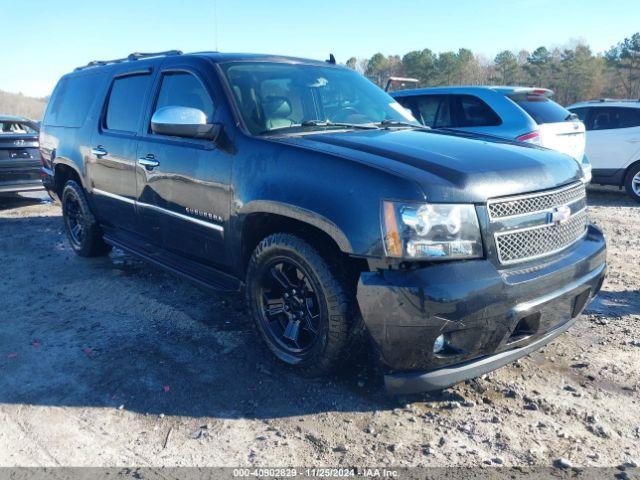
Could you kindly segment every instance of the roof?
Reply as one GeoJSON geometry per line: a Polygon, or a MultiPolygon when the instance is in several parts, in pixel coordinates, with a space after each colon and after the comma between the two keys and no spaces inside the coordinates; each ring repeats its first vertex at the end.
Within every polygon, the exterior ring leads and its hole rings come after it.
{"type": "Polygon", "coordinates": [[[206,57],[217,63],[240,61],[268,61],[275,62],[320,65],[334,65],[329,61],[322,61],[303,58],[268,54],[238,53],[226,53],[210,51],[184,53],[178,50],[163,51],[165,52],[145,53],[135,52],[130,54],[126,57],[109,60],[94,60],[83,66],[77,67],[76,71],[116,64],[134,62],[142,62],[146,60],[151,60],[163,57],[175,56],[186,57],[206,57]]]}
{"type": "Polygon", "coordinates": [[[217,63],[237,61],[271,61],[289,63],[299,63],[321,65],[325,66],[331,64],[327,61],[323,61],[305,58],[279,55],[267,54],[239,53],[204,52],[187,53],[186,55],[190,55],[205,56],[210,58],[217,63]]]}
{"type": "Polygon", "coordinates": [[[480,91],[492,91],[507,95],[517,93],[535,93],[551,97],[554,92],[548,89],[533,87],[507,86],[446,86],[442,87],[432,87],[417,89],[409,89],[396,91],[391,93],[393,97],[411,96],[421,94],[442,94],[455,93],[459,94],[470,93],[476,93],[480,91]]]}
{"type": "Polygon", "coordinates": [[[600,99],[596,100],[593,100],[575,103],[567,107],[569,109],[573,108],[588,107],[617,107],[636,108],[640,108],[640,100],[612,99],[600,99]]]}

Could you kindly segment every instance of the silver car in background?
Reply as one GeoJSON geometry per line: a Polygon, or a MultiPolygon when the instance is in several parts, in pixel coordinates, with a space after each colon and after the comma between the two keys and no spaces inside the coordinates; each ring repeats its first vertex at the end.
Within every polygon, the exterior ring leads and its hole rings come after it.
{"type": "Polygon", "coordinates": [[[406,108],[410,109],[414,116],[422,123],[433,128],[453,129],[497,136],[517,141],[535,144],[564,153],[572,157],[582,165],[587,181],[591,179],[591,169],[589,161],[585,155],[585,126],[577,116],[552,100],[553,91],[541,88],[497,86],[470,86],[468,87],[437,87],[395,91],[390,94],[406,108]]]}

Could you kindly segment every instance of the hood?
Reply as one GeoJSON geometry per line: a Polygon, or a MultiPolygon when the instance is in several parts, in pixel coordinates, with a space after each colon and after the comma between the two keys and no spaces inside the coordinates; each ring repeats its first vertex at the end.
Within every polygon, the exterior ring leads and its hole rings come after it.
{"type": "Polygon", "coordinates": [[[311,134],[271,138],[276,141],[299,147],[341,156],[376,166],[413,179],[421,185],[428,200],[436,202],[461,202],[482,203],[491,198],[531,192],[560,186],[580,179],[582,175],[580,168],[574,159],[563,154],[542,148],[501,139],[497,137],[462,133],[402,129],[398,130],[374,130],[311,134]]]}

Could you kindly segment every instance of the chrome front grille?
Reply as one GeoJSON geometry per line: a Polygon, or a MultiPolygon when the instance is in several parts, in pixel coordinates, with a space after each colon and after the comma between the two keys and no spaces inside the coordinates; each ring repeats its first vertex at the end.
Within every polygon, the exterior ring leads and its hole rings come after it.
{"type": "Polygon", "coordinates": [[[496,219],[522,215],[551,209],[558,206],[570,204],[586,197],[586,190],[584,184],[580,183],[571,185],[567,187],[553,191],[541,192],[540,193],[490,201],[488,205],[490,219],[496,219]]]}
{"type": "Polygon", "coordinates": [[[527,195],[489,200],[488,209],[497,252],[498,260],[503,264],[513,264],[552,255],[572,245],[585,234],[588,224],[588,218],[586,206],[586,188],[581,182],[563,188],[527,195]]]}
{"type": "Polygon", "coordinates": [[[574,215],[564,224],[551,224],[517,231],[500,233],[496,234],[496,241],[499,259],[503,263],[510,263],[532,259],[552,254],[561,250],[572,244],[584,234],[588,222],[586,210],[582,211],[574,215]]]}

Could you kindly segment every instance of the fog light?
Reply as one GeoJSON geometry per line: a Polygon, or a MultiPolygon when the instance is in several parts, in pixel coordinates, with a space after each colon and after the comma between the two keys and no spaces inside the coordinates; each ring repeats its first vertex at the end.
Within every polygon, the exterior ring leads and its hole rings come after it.
{"type": "Polygon", "coordinates": [[[433,352],[436,354],[440,353],[445,350],[446,344],[445,335],[441,334],[436,338],[434,343],[433,352]]]}

